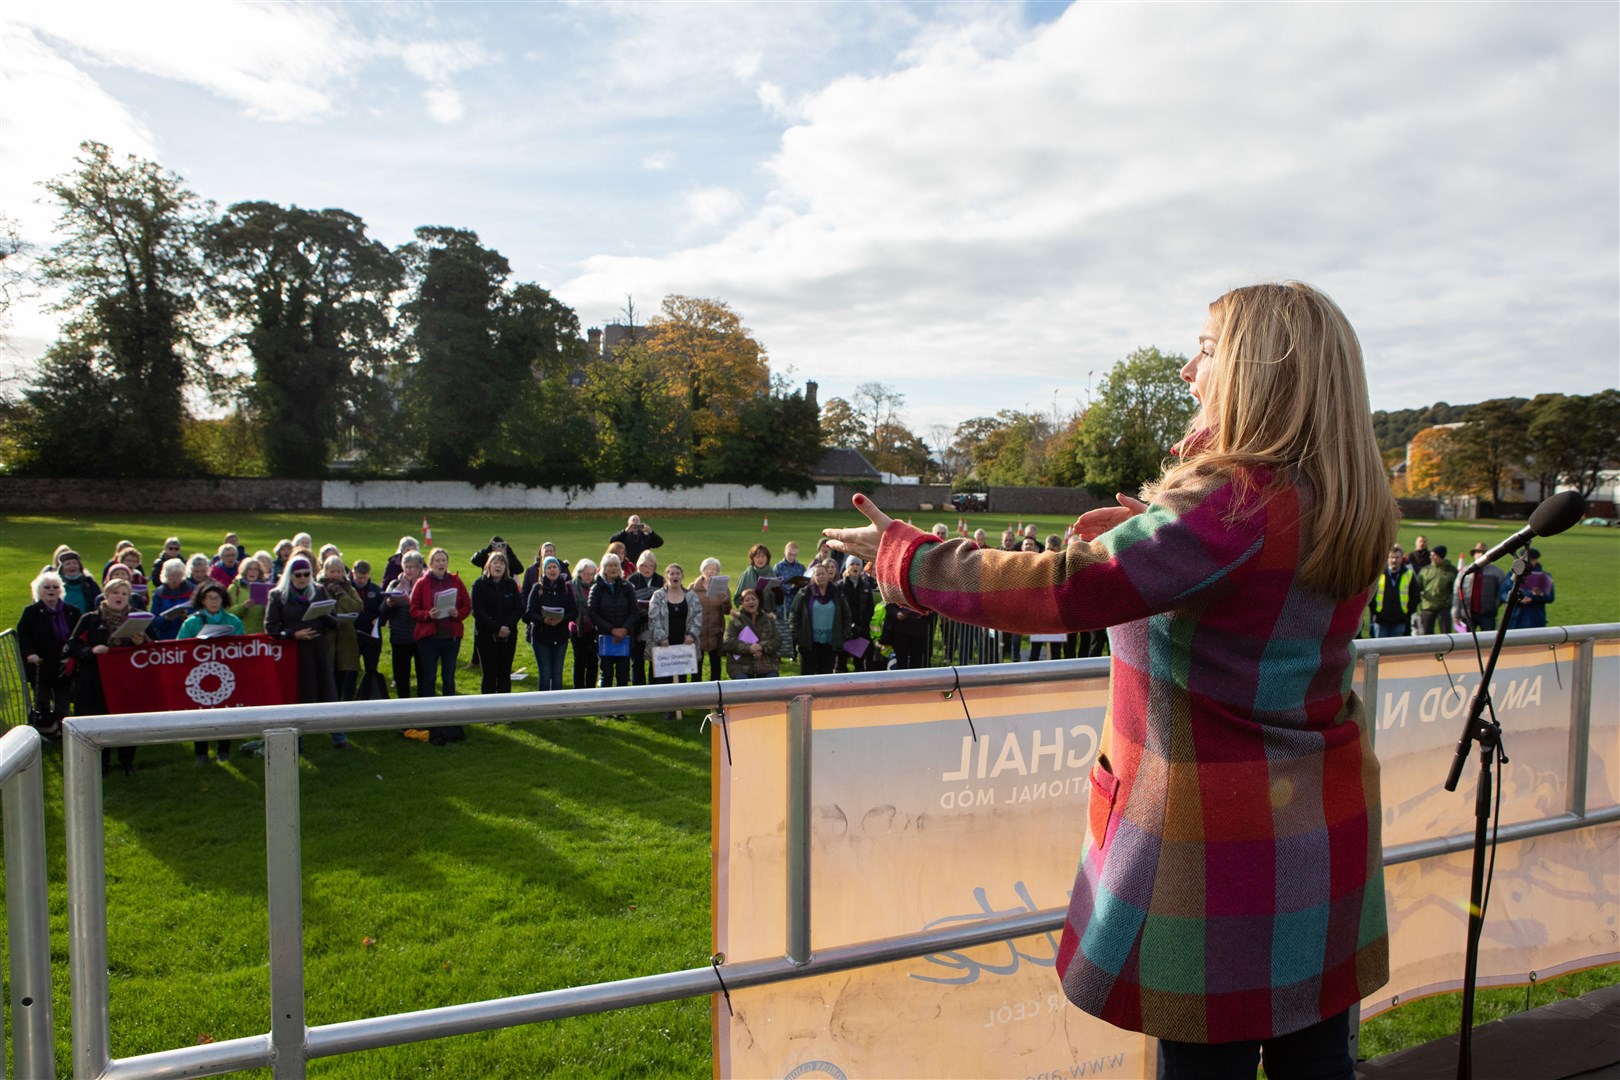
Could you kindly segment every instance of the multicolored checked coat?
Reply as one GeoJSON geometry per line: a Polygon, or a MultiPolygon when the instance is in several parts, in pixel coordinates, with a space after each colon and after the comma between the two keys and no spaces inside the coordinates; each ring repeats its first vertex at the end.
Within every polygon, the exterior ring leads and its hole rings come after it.
{"type": "Polygon", "coordinates": [[[978,548],[966,540],[941,541],[899,522],[883,533],[875,571],[886,599],[977,625],[1033,634],[1112,627],[1112,702],[1091,787],[1084,851],[1057,960],[1065,994],[1080,1008],[1118,1026],[1186,1043],[1262,1039],[1304,1028],[1351,1006],[1388,980],[1387,937],[1380,837],[1379,766],[1370,748],[1361,701],[1351,693],[1352,647],[1367,595],[1336,601],[1297,580],[1309,510],[1307,493],[1289,484],[1261,493],[1267,475],[1242,492],[1228,479],[1162,495],[1147,510],[1088,543],[1076,542],[1060,553],[1012,553],[978,548]]]}

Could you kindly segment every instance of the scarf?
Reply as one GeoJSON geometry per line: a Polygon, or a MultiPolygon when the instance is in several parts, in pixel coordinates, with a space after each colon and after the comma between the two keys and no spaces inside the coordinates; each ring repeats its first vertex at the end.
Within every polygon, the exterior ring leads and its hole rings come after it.
{"type": "Polygon", "coordinates": [[[54,609],[47,607],[47,612],[53,634],[58,641],[65,642],[69,636],[71,629],[68,625],[66,612],[67,604],[63,601],[59,601],[54,609]]]}
{"type": "Polygon", "coordinates": [[[127,620],[129,609],[115,612],[103,601],[98,606],[97,610],[110,638],[123,624],[127,620]]]}
{"type": "Polygon", "coordinates": [[[818,592],[813,582],[809,590],[812,603],[829,604],[834,601],[834,589],[830,583],[823,592],[818,592]]]}

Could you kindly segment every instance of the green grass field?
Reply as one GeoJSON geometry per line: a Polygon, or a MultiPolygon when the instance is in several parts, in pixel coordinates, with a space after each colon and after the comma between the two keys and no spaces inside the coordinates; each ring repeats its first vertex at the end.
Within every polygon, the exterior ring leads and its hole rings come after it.
{"type": "MultiPolygon", "coordinates": [[[[695,716],[681,722],[639,716],[623,722],[591,718],[475,729],[466,743],[437,749],[382,733],[357,737],[358,752],[344,755],[313,739],[302,769],[308,1019],[315,1024],[704,965],[709,952],[709,749],[695,716]]],[[[227,767],[195,768],[189,746],[142,748],[133,778],[110,777],[106,800],[113,1048],[117,1057],[268,1030],[268,974],[265,930],[262,761],[237,756],[227,767]]],[[[545,1074],[695,1076],[711,1071],[706,999],[312,1062],[316,1076],[530,1077],[545,1074]]],[[[255,549],[302,529],[380,567],[401,534],[418,534],[420,515],[394,512],[171,516],[159,511],[86,520],[12,516],[0,532],[0,621],[14,626],[34,573],[58,543],[71,541],[97,570],[121,537],[151,554],[174,532],[189,551],[212,549],[229,528],[255,549]]],[[[736,576],[752,543],[763,538],[778,557],[783,541],[796,538],[808,554],[821,527],[857,523],[850,513],[774,512],[762,537],[759,514],[648,514],[648,521],[669,541],[659,554],[694,571],[703,557],[714,554],[736,576]]],[[[624,515],[433,513],[433,535],[467,574],[467,556],[498,532],[526,555],[550,538],[566,558],[597,557],[624,515]]],[[[1559,591],[1551,618],[1572,624],[1620,619],[1620,530],[1578,529],[1540,544],[1559,591]]],[[[60,757],[50,750],[45,769],[59,1075],[70,1075],[60,757]]],[[[1407,1006],[1366,1025],[1364,1053],[1381,1053],[1443,1034],[1452,996],[1407,1006]]],[[[1511,531],[1513,524],[1413,526],[1400,531],[1407,547],[1418,530],[1458,552],[1511,531]]],[[[1613,968],[1536,986],[1532,1003],[1620,977],[1613,968]]],[[[1525,990],[1483,994],[1481,1020],[1526,1005],[1525,990]]],[[[979,514],[969,522],[997,532],[1007,521],[979,514]]],[[[477,672],[461,672],[459,690],[477,693],[477,672]]],[[[1062,530],[1062,519],[1038,519],[1042,533],[1062,530]]]]}

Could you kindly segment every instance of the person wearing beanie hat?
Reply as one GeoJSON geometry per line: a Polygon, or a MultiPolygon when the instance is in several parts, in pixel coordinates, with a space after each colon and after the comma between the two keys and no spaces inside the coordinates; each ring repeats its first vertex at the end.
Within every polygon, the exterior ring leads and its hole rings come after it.
{"type": "Polygon", "coordinates": [[[1419,617],[1421,633],[1426,635],[1436,633],[1449,634],[1453,632],[1452,595],[1458,574],[1457,567],[1447,560],[1447,549],[1445,545],[1437,545],[1430,549],[1430,565],[1420,570],[1418,576],[1421,598],[1419,617]]]}
{"type": "Polygon", "coordinates": [[[570,639],[569,624],[578,618],[578,603],[572,583],[562,574],[562,561],[553,555],[542,558],[540,577],[528,591],[524,619],[530,625],[538,679],[537,691],[563,690],[562,674],[570,639]]]}
{"type": "Polygon", "coordinates": [[[70,548],[58,552],[55,562],[55,568],[63,582],[63,599],[81,612],[95,611],[102,592],[92,576],[84,572],[82,560],[78,552],[70,548]]]}

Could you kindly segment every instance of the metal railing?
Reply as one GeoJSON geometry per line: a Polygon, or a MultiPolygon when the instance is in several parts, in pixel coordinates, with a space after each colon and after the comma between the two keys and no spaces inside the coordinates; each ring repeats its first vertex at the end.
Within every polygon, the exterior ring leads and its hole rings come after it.
{"type": "Polygon", "coordinates": [[[3,803],[3,832],[14,1075],[34,1080],[54,1078],[54,1048],[46,858],[44,842],[45,820],[41,758],[42,739],[34,728],[24,725],[7,732],[0,740],[0,798],[3,803]]]}
{"type": "Polygon", "coordinates": [[[32,687],[19,640],[14,629],[0,630],[0,726],[8,728],[26,724],[32,707],[32,687]]]}
{"type": "MultiPolygon", "coordinates": [[[[240,1069],[270,1067],[278,1080],[304,1076],[308,1059],[710,994],[720,989],[715,972],[707,967],[310,1027],[305,1016],[298,742],[303,734],[556,719],[584,715],[709,708],[717,700],[713,683],[692,683],[597,690],[249,708],[221,712],[128,714],[67,721],[64,741],[73,1062],[76,1077],[134,1078],[213,1075],[240,1069]],[[105,860],[100,752],[103,747],[264,737],[271,1025],[268,1034],[114,1060],[110,1047],[105,860]]],[[[726,683],[727,704],[783,703],[789,724],[788,917],[784,956],[724,966],[726,987],[747,988],[1060,930],[1066,911],[1057,908],[812,952],[809,859],[811,812],[808,783],[812,704],[822,698],[1107,678],[1110,661],[1098,658],[726,683]]],[[[1382,655],[1441,654],[1472,647],[1471,639],[1458,635],[1357,642],[1370,713],[1376,730],[1377,660],[1382,655]]],[[[1513,645],[1582,643],[1575,677],[1589,684],[1572,707],[1589,709],[1593,639],[1620,638],[1620,624],[1515,631],[1513,645]]],[[[1620,807],[1587,814],[1583,785],[1561,816],[1502,829],[1503,840],[1620,820],[1620,807]]],[[[1470,838],[1459,836],[1386,850],[1386,865],[1466,847],[1470,838]]],[[[1588,750],[1584,721],[1571,726],[1570,775],[1585,778],[1588,750]]],[[[12,845],[10,802],[5,820],[8,859],[12,845]]],[[[36,887],[44,890],[42,855],[36,887]]]]}

